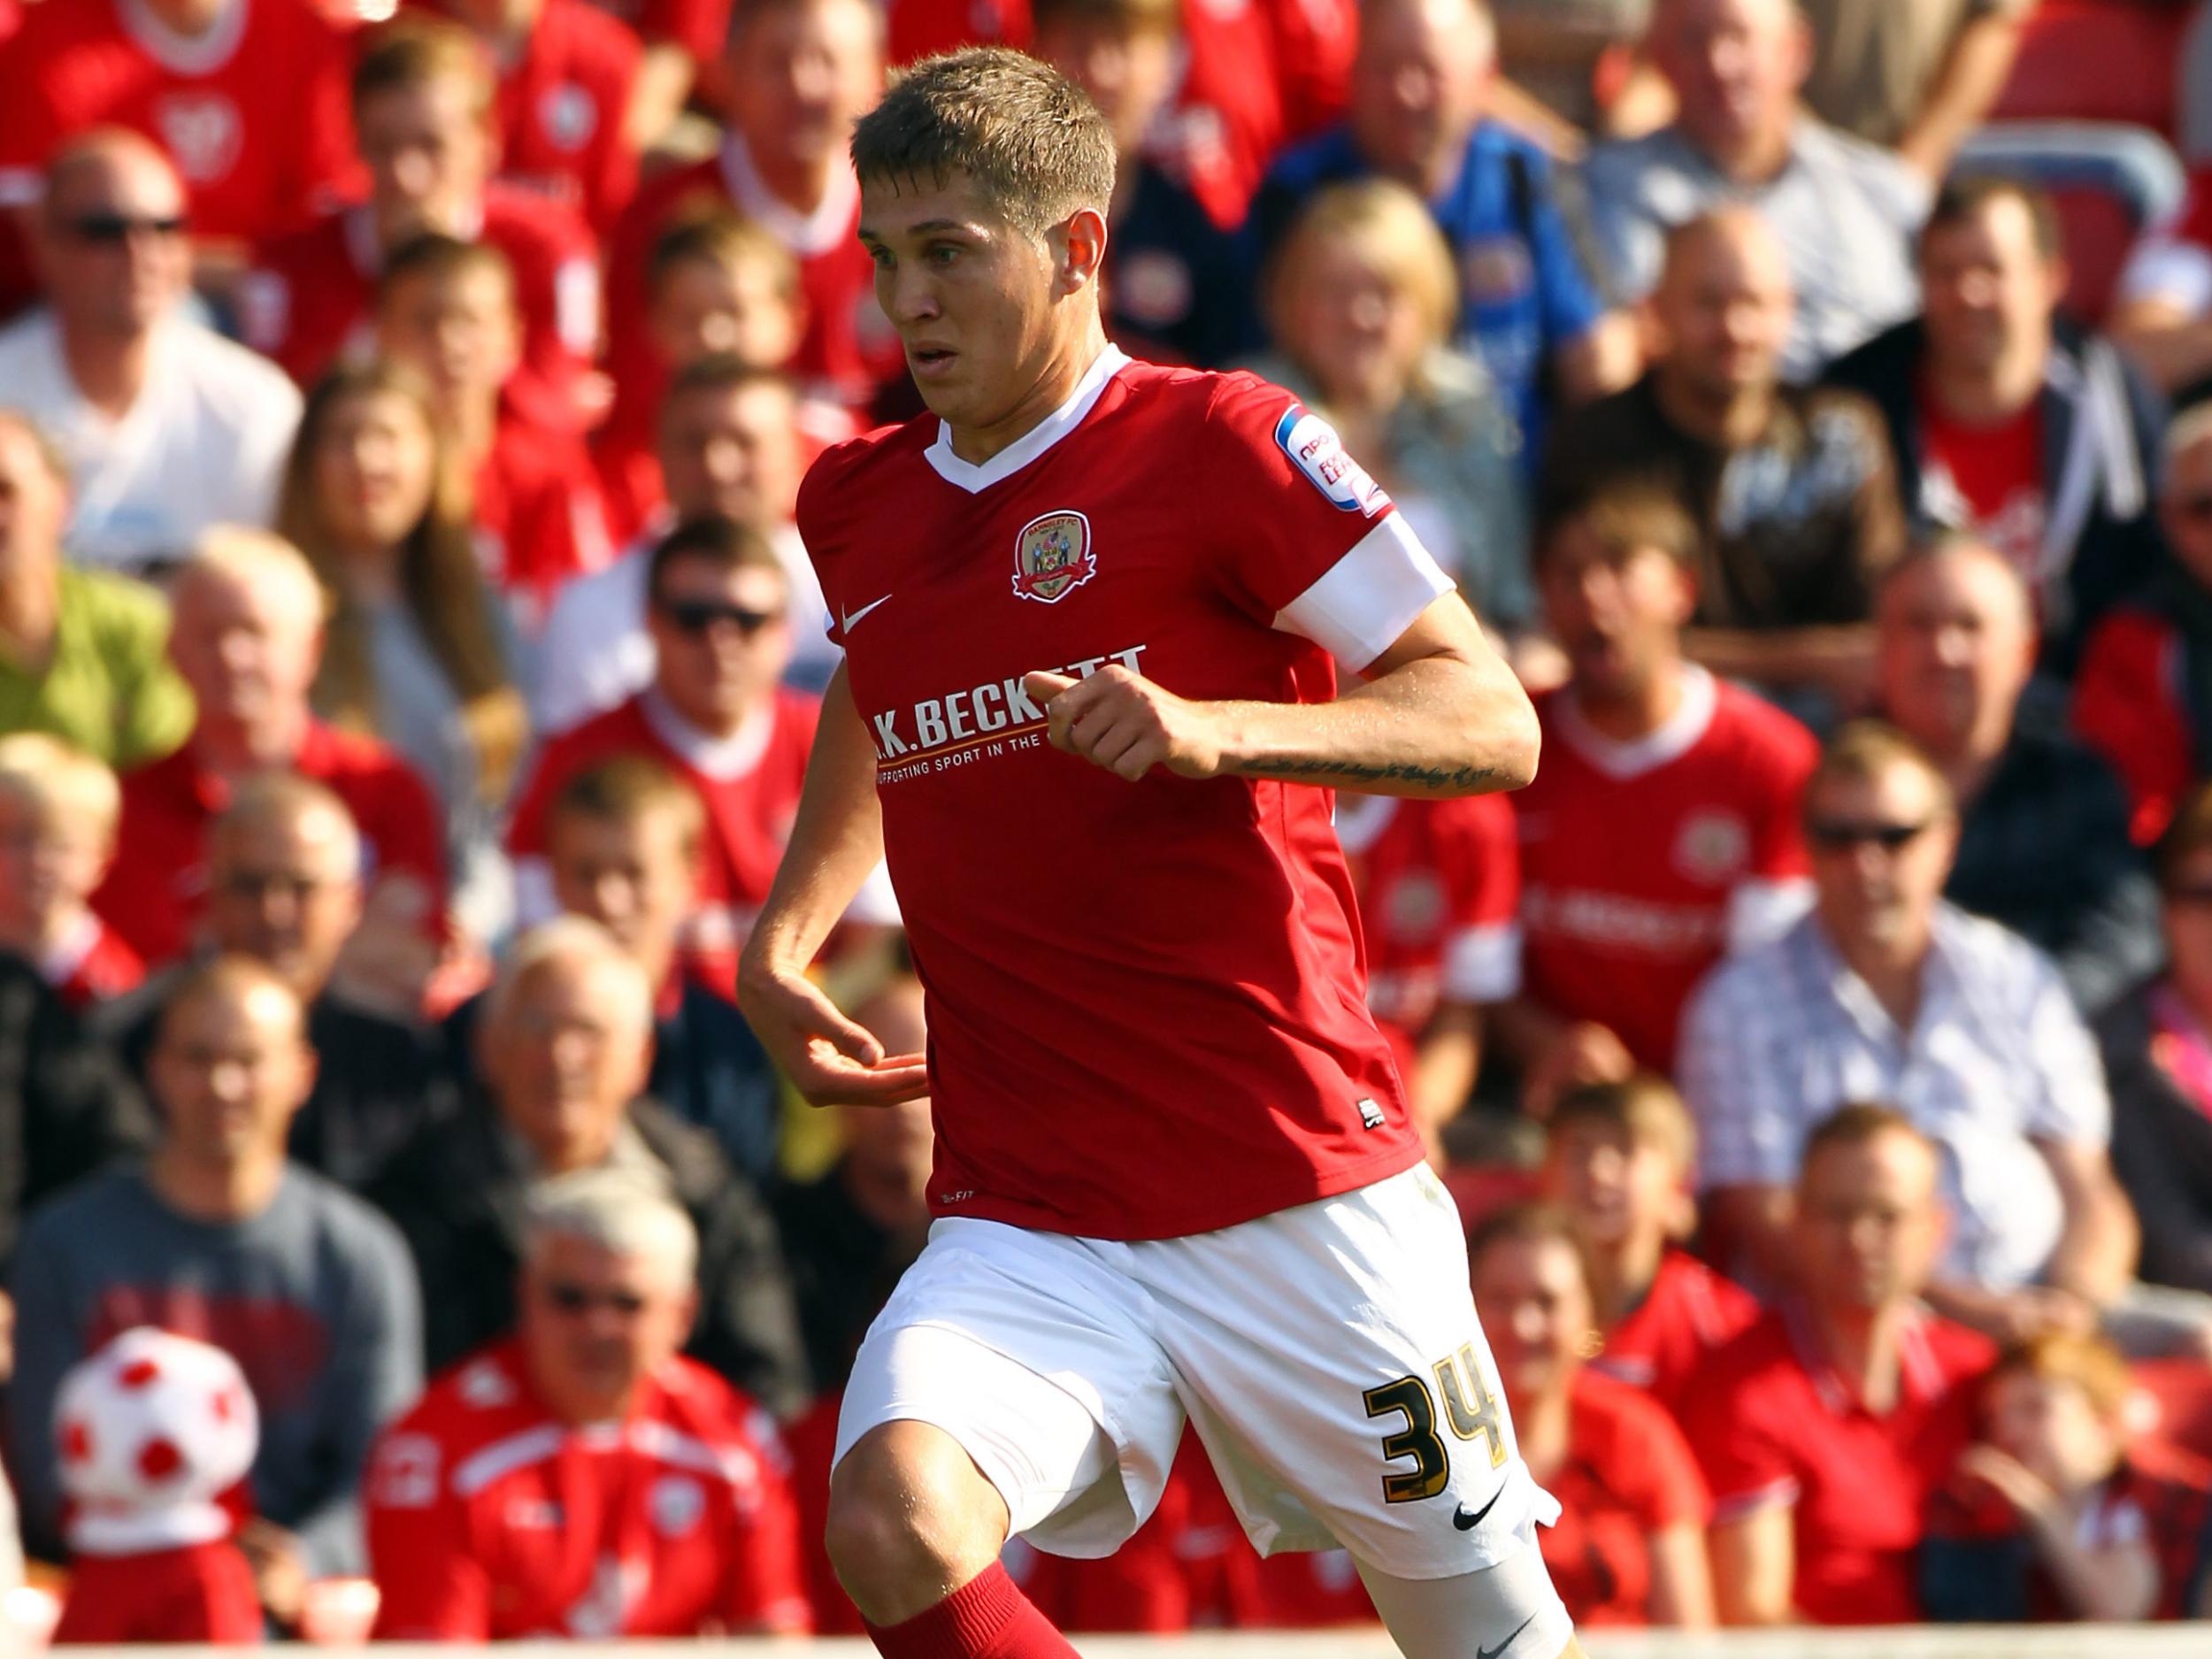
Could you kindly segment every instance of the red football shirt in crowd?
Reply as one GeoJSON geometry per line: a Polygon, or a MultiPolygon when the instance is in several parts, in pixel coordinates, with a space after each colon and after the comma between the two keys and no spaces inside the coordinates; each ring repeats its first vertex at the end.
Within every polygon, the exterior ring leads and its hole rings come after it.
{"type": "Polygon", "coordinates": [[[1571,687],[1539,699],[1544,758],[1534,783],[1514,797],[1520,842],[1525,992],[1555,1013],[1609,1026],[1644,1067],[1671,1072],[1681,1008],[1699,978],[1719,959],[1733,936],[1796,904],[1808,868],[1798,821],[1799,795],[1816,757],[1814,739],[1786,714],[1699,669],[1688,667],[1680,710],[1658,731],[1633,744],[1612,742],[1579,718],[1571,687]]]}
{"type": "MultiPolygon", "coordinates": [[[[504,180],[557,199],[578,213],[602,237],[611,231],[638,185],[639,157],[626,127],[643,48],[629,24],[587,0],[541,0],[542,9],[518,53],[495,55],[500,173],[504,180]]],[[[454,8],[438,0],[409,0],[412,7],[453,13],[454,8]]]]}
{"type": "Polygon", "coordinates": [[[1388,1044],[1365,1010],[1354,900],[1325,789],[1255,778],[1182,779],[1157,772],[1137,784],[1050,747],[1025,672],[1054,668],[1080,678],[1116,662],[1183,696],[1291,702],[1333,695],[1333,656],[1356,666],[1379,657],[1449,583],[1324,423],[1263,380],[1135,365],[1109,347],[1058,411],[984,465],[961,460],[937,419],[923,417],[828,451],[801,487],[796,521],[832,611],[858,712],[875,750],[887,856],[927,998],[938,1156],[929,1194],[937,1211],[1079,1234],[1139,1240],[1208,1231],[1371,1183],[1419,1159],[1388,1044]]]}
{"type": "Polygon", "coordinates": [[[2017,416],[1993,426],[1971,426],[1951,418],[1924,386],[1918,395],[1924,487],[1942,519],[1957,529],[1970,531],[2004,554],[2023,574],[2032,578],[2040,571],[2048,505],[2045,480],[2045,431],[2040,402],[2033,399],[2017,416]]]}
{"type": "MultiPolygon", "coordinates": [[[[208,828],[229,803],[229,781],[204,765],[189,741],[173,755],[121,774],[121,812],[117,844],[122,849],[92,902],[98,913],[146,963],[158,966],[185,956],[208,891],[206,845],[208,828]]],[[[427,786],[390,749],[371,738],[313,724],[308,730],[291,768],[333,790],[353,815],[365,847],[365,883],[373,886],[380,872],[403,872],[419,879],[429,891],[434,911],[442,911],[445,882],[442,820],[427,786]]]]}
{"type": "Polygon", "coordinates": [[[647,1385],[626,1421],[572,1427],[557,1421],[529,1386],[516,1342],[495,1346],[434,1381],[418,1403],[380,1438],[363,1483],[371,1563],[382,1595],[376,1632],[380,1639],[467,1642],[531,1637],[677,1638],[718,1632],[805,1632],[808,1616],[787,1461],[769,1418],[705,1367],[679,1356],[647,1385]]]}
{"type": "Polygon", "coordinates": [[[134,990],[145,979],[145,964],[140,956],[96,914],[87,912],[58,948],[38,964],[42,976],[69,1008],[81,1011],[134,990]]]}
{"type": "Polygon", "coordinates": [[[778,688],[773,703],[726,741],[709,741],[682,721],[649,690],[548,741],[518,800],[509,837],[509,849],[518,859],[541,859],[546,853],[546,818],[562,787],[582,770],[618,755],[643,755],[662,762],[698,793],[708,818],[697,901],[687,920],[679,951],[685,964],[710,987],[734,995],[736,957],[769,890],[795,813],[820,710],[817,698],[789,687],[778,688]]]}
{"type": "Polygon", "coordinates": [[[1509,1000],[1519,986],[1518,858],[1512,810],[1505,795],[1437,800],[1343,795],[1336,802],[1336,830],[1353,874],[1366,948],[1368,1007],[1394,1045],[1402,1068],[1410,1064],[1417,1041],[1443,1002],[1480,1005],[1509,1000]]]}
{"type": "Polygon", "coordinates": [[[250,1565],[235,1544],[225,1540],[123,1556],[78,1555],[73,1559],[62,1615],[51,1639],[55,1645],[162,1643],[251,1644],[263,1640],[264,1618],[250,1565]]]}
{"type": "Polygon", "coordinates": [[[142,133],[171,155],[189,193],[196,234],[256,241],[289,231],[333,204],[359,174],[352,142],[347,82],[350,62],[348,37],[316,0],[229,0],[205,36],[196,39],[173,34],[139,0],[50,0],[29,8],[0,63],[0,200],[35,199],[37,173],[62,139],[89,127],[113,124],[142,133]]]}
{"type": "Polygon", "coordinates": [[[503,411],[492,448],[474,476],[474,519],[479,552],[487,579],[509,595],[529,634],[542,623],[560,587],[572,577],[604,567],[613,557],[589,453],[575,433],[511,418],[503,411]]]}
{"type": "MultiPolygon", "coordinates": [[[[571,208],[515,186],[496,183],[487,190],[478,237],[503,254],[512,270],[522,333],[522,360],[507,387],[507,396],[533,422],[574,430],[582,425],[577,388],[596,350],[600,326],[599,276],[590,231],[571,208]]],[[[373,353],[376,286],[383,256],[367,206],[358,205],[261,248],[240,292],[240,330],[246,343],[274,359],[303,386],[311,386],[335,361],[365,358],[373,353]]]]}
{"type": "Polygon", "coordinates": [[[1709,1354],[1758,1321],[1762,1307],[1751,1294],[1685,1251],[1669,1248],[1644,1299],[1604,1337],[1603,1349],[1590,1363],[1590,1369],[1647,1393],[1678,1418],[1686,1407],[1694,1379],[1709,1354]]]}
{"type": "Polygon", "coordinates": [[[1665,1409],[1641,1391],[1586,1369],[1578,1371],[1570,1388],[1569,1457],[1543,1483],[1563,1506],[1559,1522],[1538,1531],[1540,1548],[1554,1584],[1578,1625],[1641,1625],[1650,1622],[1651,1534],[1672,1526],[1705,1527],[1710,1507],[1705,1482],[1687,1443],[1665,1409]]]}
{"type": "Polygon", "coordinates": [[[2090,634],[2075,680],[2072,718],[2078,733],[2108,762],[2128,789],[2131,809],[2131,835],[2139,846],[2154,842],[2196,780],[2194,723],[2182,695],[2187,672],[2187,645],[2173,621],[2148,610],[2123,605],[2102,618],[2090,634]]]}
{"type": "Polygon", "coordinates": [[[1990,1368],[1994,1350],[1981,1335],[1929,1314],[1914,1313],[1902,1329],[1898,1402],[1886,1415],[1870,1412],[1826,1361],[1801,1313],[1777,1310],[1718,1351],[1700,1374],[1686,1411],[1686,1431],[1708,1479],[1717,1524],[1778,1503],[1791,1506],[1795,1550],[1794,1608],[1809,1620],[1828,1624],[1893,1624],[1916,1623],[1920,1615],[1914,1556],[1932,1494],[1945,1481],[1972,1431],[1977,1379],[1990,1368]]]}
{"type": "Polygon", "coordinates": [[[920,58],[973,44],[1005,44],[1026,48],[1032,35],[1030,0],[887,0],[887,60],[893,65],[910,64],[920,58]]]}

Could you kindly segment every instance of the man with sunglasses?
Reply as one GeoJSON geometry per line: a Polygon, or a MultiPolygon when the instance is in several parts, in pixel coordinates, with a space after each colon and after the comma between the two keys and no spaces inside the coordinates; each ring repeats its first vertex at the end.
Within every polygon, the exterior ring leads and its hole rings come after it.
{"type": "Polygon", "coordinates": [[[74,482],[69,549],[78,559],[135,572],[181,557],[204,529],[219,523],[266,524],[302,407],[299,393],[273,365],[181,314],[192,273],[184,188],[172,165],[150,141],[119,128],[91,131],[63,146],[48,167],[34,242],[46,303],[0,333],[0,381],[11,403],[41,423],[58,445],[74,482]]]}
{"type": "Polygon", "coordinates": [[[707,807],[709,827],[701,861],[699,896],[680,949],[683,962],[708,985],[733,995],[736,955],[772,879],[796,806],[819,711],[817,698],[780,684],[790,649],[787,575],[775,550],[759,533],[730,518],[707,518],[679,526],[654,549],[648,572],[646,623],[657,663],[651,684],[626,702],[549,741],[518,800],[510,836],[526,916],[548,914],[545,821],[553,799],[566,782],[587,766],[622,754],[642,754],[664,763],[694,788],[707,807]]]}
{"type": "Polygon", "coordinates": [[[697,1236],[687,1215],[650,1184],[626,1173],[595,1171],[543,1182],[528,1199],[517,1329],[442,1379],[379,1441],[365,1483],[370,1551],[382,1596],[376,1634],[383,1640],[471,1642],[517,1637],[656,1637],[804,1632],[809,1623],[787,1460],[768,1418],[711,1371],[679,1355],[696,1309],[697,1236]]]}
{"type": "Polygon", "coordinates": [[[1678,1078],[1699,1123],[1705,1226],[1726,1261],[1766,1269],[1786,1260],[1791,1183],[1809,1130],[1839,1106],[1868,1099],[1893,1103],[1943,1152],[1943,1191],[1955,1225],[1927,1299],[1940,1310],[2001,1340],[2092,1324],[2128,1285],[2137,1240],[2136,1222],[2108,1163],[2109,1105],[2096,1049],[2050,960],[2018,936],[1957,910],[1941,897],[1959,840],[1957,803],[1940,769],[1907,737],[1879,722],[1856,722],[1831,740],[1805,792],[1803,814],[1816,895],[1814,910],[1777,941],[1725,962],[1701,987],[1685,1013],[1678,1078]]]}

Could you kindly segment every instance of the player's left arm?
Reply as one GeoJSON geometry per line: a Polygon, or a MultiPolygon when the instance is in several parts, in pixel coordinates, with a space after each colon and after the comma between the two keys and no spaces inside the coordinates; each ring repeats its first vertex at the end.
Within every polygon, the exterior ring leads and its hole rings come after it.
{"type": "Polygon", "coordinates": [[[1422,796],[1471,795],[1521,787],[1534,775],[1539,740],[1535,714],[1525,692],[1459,595],[1448,593],[1432,601],[1396,640],[1362,671],[1365,681],[1325,704],[1182,699],[1128,668],[1110,664],[1083,680],[1041,672],[1026,676],[1028,694],[1047,705],[1051,742],[1134,782],[1157,766],[1193,779],[1230,776],[1276,779],[1368,793],[1422,796]]]}

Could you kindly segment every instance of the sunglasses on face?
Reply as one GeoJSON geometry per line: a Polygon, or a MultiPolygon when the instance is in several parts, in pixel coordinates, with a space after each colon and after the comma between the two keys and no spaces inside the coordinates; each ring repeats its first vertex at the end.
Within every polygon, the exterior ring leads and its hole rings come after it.
{"type": "Polygon", "coordinates": [[[577,1283],[556,1280],[543,1286],[543,1294],[549,1306],[561,1314],[574,1317],[605,1309],[629,1319],[639,1316],[646,1308],[646,1299],[634,1292],[619,1291],[597,1292],[577,1283]]]}
{"type": "Polygon", "coordinates": [[[118,246],[127,243],[134,233],[167,238],[183,234],[188,221],[181,215],[137,218],[114,213],[96,213],[81,216],[69,222],[70,234],[77,240],[90,244],[118,246]]]}
{"type": "Polygon", "coordinates": [[[1807,838],[1811,844],[1822,850],[1845,852],[1871,844],[1892,855],[1901,850],[1932,827],[1932,818],[1913,824],[1865,823],[1838,820],[1813,820],[1807,825],[1807,838]]]}
{"type": "Polygon", "coordinates": [[[694,636],[704,636],[718,625],[732,625],[749,640],[781,618],[780,612],[759,611],[726,602],[689,599],[664,599],[656,603],[662,614],[680,632],[694,636]]]}

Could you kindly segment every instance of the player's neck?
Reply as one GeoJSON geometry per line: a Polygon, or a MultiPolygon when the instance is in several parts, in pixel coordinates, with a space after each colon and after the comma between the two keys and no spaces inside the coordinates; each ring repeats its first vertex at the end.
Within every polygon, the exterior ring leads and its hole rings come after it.
{"type": "Polygon", "coordinates": [[[64,358],[72,381],[82,399],[108,421],[118,421],[127,416],[149,379],[153,346],[154,329],[130,334],[105,330],[73,329],[65,323],[58,329],[64,358]]]}
{"type": "Polygon", "coordinates": [[[1102,324],[1094,314],[1087,317],[1072,339],[1058,343],[1032,382],[1029,390],[1007,414],[984,426],[963,427],[948,422],[952,452],[957,458],[972,465],[980,465],[1012,446],[1064,405],[1108,345],[1102,324]]]}
{"type": "Polygon", "coordinates": [[[803,215],[810,215],[823,206],[837,177],[838,153],[833,150],[818,157],[795,157],[773,145],[755,143],[746,141],[746,155],[762,184],[777,201],[803,215]]]}

